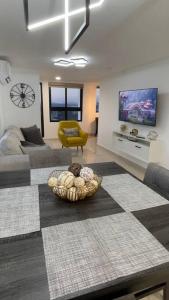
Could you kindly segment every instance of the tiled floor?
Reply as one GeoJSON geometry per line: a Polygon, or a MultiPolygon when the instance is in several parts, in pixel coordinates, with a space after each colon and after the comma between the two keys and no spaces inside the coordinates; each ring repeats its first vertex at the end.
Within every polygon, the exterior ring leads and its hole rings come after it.
{"type": "MultiPolygon", "coordinates": [[[[97,145],[97,141],[96,137],[90,137],[88,140],[87,144],[84,148],[84,152],[82,153],[80,148],[79,148],[78,152],[76,148],[72,148],[73,163],[74,162],[78,162],[83,164],[86,163],[93,163],[106,162],[113,161],[117,163],[128,171],[130,172],[137,177],[142,180],[144,176],[145,171],[146,170],[132,162],[117,155],[116,155],[100,146],[97,145]]],[[[55,149],[56,148],[61,148],[61,144],[59,140],[55,139],[49,139],[51,140],[46,140],[46,143],[51,146],[51,148],[55,149]]]]}
{"type": "Polygon", "coordinates": [[[163,298],[163,291],[159,291],[161,292],[158,292],[154,294],[148,296],[142,299],[143,300],[162,300],[163,298]]]}

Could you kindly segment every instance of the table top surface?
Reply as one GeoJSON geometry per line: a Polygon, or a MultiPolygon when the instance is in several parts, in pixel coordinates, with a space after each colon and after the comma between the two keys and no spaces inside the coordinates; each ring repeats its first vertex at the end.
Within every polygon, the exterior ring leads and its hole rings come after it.
{"type": "Polygon", "coordinates": [[[118,295],[118,291],[132,292],[137,286],[137,282],[149,280],[151,284],[155,278],[169,275],[169,201],[129,174],[123,168],[112,162],[90,165],[97,173],[103,176],[102,186],[94,197],[75,203],[70,203],[59,199],[48,189],[47,182],[49,175],[54,169],[61,170],[66,170],[67,166],[39,168],[30,168],[8,173],[8,181],[0,180],[0,299],[7,300],[11,299],[24,300],[34,299],[39,300],[74,299],[102,299],[111,290],[111,297],[118,295]]]}

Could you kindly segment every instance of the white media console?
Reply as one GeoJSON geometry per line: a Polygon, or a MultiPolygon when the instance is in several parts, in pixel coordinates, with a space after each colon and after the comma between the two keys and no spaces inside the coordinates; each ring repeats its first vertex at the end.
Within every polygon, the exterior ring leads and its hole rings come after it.
{"type": "Polygon", "coordinates": [[[161,146],[161,144],[159,140],[152,141],[145,138],[137,137],[136,138],[135,136],[135,141],[131,141],[130,139],[134,138],[134,137],[129,134],[115,131],[113,133],[113,141],[115,152],[120,155],[124,156],[128,158],[134,159],[134,161],[137,160],[145,164],[147,164],[150,162],[160,162],[161,146]]]}

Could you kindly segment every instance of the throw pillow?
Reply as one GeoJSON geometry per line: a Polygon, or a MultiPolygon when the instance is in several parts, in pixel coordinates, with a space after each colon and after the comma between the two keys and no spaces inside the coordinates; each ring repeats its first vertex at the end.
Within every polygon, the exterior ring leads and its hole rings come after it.
{"type": "Polygon", "coordinates": [[[20,141],[20,142],[23,147],[38,147],[39,145],[26,141],[20,141]]]}
{"type": "Polygon", "coordinates": [[[21,130],[24,136],[25,140],[31,143],[39,145],[43,145],[45,144],[41,135],[40,129],[35,125],[34,126],[26,128],[21,128],[21,130]]]}
{"type": "Polygon", "coordinates": [[[79,135],[79,129],[77,128],[63,128],[63,129],[65,136],[70,137],[78,137],[79,135]]]}

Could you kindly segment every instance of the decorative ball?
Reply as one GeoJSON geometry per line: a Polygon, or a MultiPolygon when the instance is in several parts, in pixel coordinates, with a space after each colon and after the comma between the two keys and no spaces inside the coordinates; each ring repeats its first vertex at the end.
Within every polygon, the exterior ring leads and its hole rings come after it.
{"type": "Polygon", "coordinates": [[[52,177],[50,178],[49,178],[48,182],[48,186],[51,188],[56,187],[58,182],[57,178],[56,177],[52,177]]]}
{"type": "Polygon", "coordinates": [[[93,170],[91,168],[85,167],[81,169],[80,173],[80,177],[81,177],[87,182],[93,179],[94,175],[93,170]]]}
{"type": "Polygon", "coordinates": [[[124,132],[128,129],[126,124],[122,124],[120,127],[121,132],[124,132]]]}
{"type": "Polygon", "coordinates": [[[54,194],[57,194],[58,189],[58,185],[57,187],[53,187],[52,190],[54,194]]]}
{"type": "Polygon", "coordinates": [[[85,199],[88,192],[88,190],[86,186],[80,186],[82,187],[78,187],[77,190],[78,199],[80,200],[85,199]]]}
{"type": "Polygon", "coordinates": [[[78,163],[74,163],[71,165],[70,166],[68,169],[68,171],[72,172],[75,177],[78,177],[80,174],[80,170],[81,172],[82,166],[78,163]]]}
{"type": "Polygon", "coordinates": [[[90,181],[90,184],[93,184],[97,190],[99,184],[98,183],[97,181],[93,179],[93,180],[90,181]]]}
{"type": "Polygon", "coordinates": [[[138,135],[138,129],[135,128],[131,130],[133,131],[130,132],[131,135],[136,136],[138,135]]]}
{"type": "Polygon", "coordinates": [[[95,174],[94,175],[93,180],[97,181],[98,185],[100,185],[102,181],[102,178],[95,174]]]}
{"type": "Polygon", "coordinates": [[[58,180],[58,184],[61,186],[63,186],[67,188],[71,188],[73,186],[75,177],[74,176],[71,172],[67,171],[65,171],[59,175],[58,180]]]}
{"type": "Polygon", "coordinates": [[[73,202],[77,201],[78,200],[78,196],[76,187],[72,187],[68,189],[67,192],[67,199],[73,202]]]}
{"type": "Polygon", "coordinates": [[[63,186],[57,186],[59,187],[55,187],[53,190],[54,193],[59,197],[63,199],[66,199],[67,195],[67,188],[63,186]]]}
{"type": "Polygon", "coordinates": [[[156,140],[158,137],[158,133],[156,131],[152,130],[148,133],[147,138],[150,140],[156,140]]]}
{"type": "Polygon", "coordinates": [[[96,191],[97,190],[95,185],[90,182],[87,182],[86,185],[88,191],[86,196],[89,197],[93,195],[96,191]]]}
{"type": "Polygon", "coordinates": [[[79,187],[81,187],[85,185],[85,180],[81,177],[76,177],[74,181],[74,186],[78,188],[79,187]]]}

